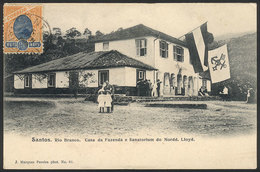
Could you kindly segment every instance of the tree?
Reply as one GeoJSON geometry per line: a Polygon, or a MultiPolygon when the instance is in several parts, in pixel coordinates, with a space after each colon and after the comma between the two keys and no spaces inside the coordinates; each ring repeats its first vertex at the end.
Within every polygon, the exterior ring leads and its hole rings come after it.
{"type": "Polygon", "coordinates": [[[58,37],[62,35],[61,30],[60,28],[53,28],[53,36],[54,34],[57,38],[58,37]]]}
{"type": "Polygon", "coordinates": [[[74,38],[82,35],[81,34],[75,27],[72,28],[67,30],[66,33],[66,37],[69,38],[74,38]]]}
{"type": "Polygon", "coordinates": [[[89,36],[90,38],[92,33],[87,27],[84,31],[83,35],[84,35],[88,40],[89,36]]]}
{"type": "Polygon", "coordinates": [[[95,35],[96,37],[100,37],[104,35],[103,33],[98,30],[99,31],[96,31],[95,35]]]}

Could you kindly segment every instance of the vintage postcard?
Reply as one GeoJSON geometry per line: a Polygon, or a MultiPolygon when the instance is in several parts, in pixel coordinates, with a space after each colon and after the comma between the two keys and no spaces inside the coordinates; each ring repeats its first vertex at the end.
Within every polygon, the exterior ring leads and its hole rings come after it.
{"type": "Polygon", "coordinates": [[[7,2],[4,6],[3,56],[4,60],[4,101],[3,110],[4,145],[3,159],[4,169],[257,169],[257,163],[257,39],[257,3],[251,3],[81,3],[71,3],[13,4],[7,2]]]}

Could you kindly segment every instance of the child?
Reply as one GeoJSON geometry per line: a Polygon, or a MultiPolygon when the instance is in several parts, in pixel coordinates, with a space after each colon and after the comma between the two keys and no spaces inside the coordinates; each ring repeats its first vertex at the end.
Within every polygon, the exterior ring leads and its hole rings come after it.
{"type": "Polygon", "coordinates": [[[105,102],[105,95],[103,93],[105,92],[103,90],[99,90],[98,95],[99,93],[97,101],[99,103],[98,106],[100,111],[99,112],[99,113],[104,112],[105,102]]]}
{"type": "Polygon", "coordinates": [[[112,104],[111,92],[110,91],[106,91],[105,96],[105,106],[107,109],[107,113],[111,112],[111,102],[112,104]]]}

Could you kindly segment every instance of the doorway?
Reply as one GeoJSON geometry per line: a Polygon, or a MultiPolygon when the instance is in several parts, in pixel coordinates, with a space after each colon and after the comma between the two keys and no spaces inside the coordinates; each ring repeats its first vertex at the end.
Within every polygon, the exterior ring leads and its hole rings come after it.
{"type": "Polygon", "coordinates": [[[109,81],[109,70],[102,70],[98,71],[98,82],[99,86],[102,86],[105,81],[109,81]]]}

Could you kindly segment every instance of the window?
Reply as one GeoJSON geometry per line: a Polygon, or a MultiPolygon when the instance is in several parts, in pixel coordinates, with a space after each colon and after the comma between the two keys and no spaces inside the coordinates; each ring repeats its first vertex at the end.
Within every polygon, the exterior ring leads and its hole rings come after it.
{"type": "Polygon", "coordinates": [[[138,75],[139,77],[137,78],[141,80],[144,79],[144,71],[139,71],[138,75]]]}
{"type": "Polygon", "coordinates": [[[184,49],[181,47],[177,46],[173,46],[173,51],[174,49],[173,55],[174,53],[174,59],[175,61],[184,62],[184,49]]]}
{"type": "Polygon", "coordinates": [[[147,53],[147,40],[145,39],[140,39],[136,40],[136,54],[139,56],[145,56],[147,53]]]}
{"type": "Polygon", "coordinates": [[[48,87],[55,87],[55,74],[49,74],[48,77],[48,87]]]}
{"type": "Polygon", "coordinates": [[[24,82],[24,86],[28,88],[31,87],[31,83],[30,85],[31,81],[31,75],[25,75],[24,82]]]}
{"type": "Polygon", "coordinates": [[[164,58],[167,58],[168,56],[168,43],[164,41],[160,41],[160,56],[164,58]]]}
{"type": "Polygon", "coordinates": [[[137,70],[137,81],[145,80],[146,78],[146,74],[145,70],[137,70]]]}
{"type": "Polygon", "coordinates": [[[104,42],[103,45],[103,50],[109,50],[109,42],[104,42]]]}
{"type": "Polygon", "coordinates": [[[100,71],[99,72],[99,73],[98,77],[99,75],[98,80],[99,86],[102,86],[105,81],[109,81],[109,71],[107,70],[102,70],[100,71]]]}

